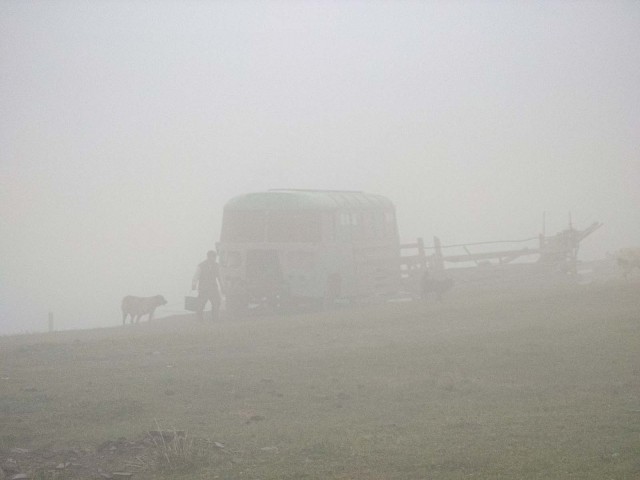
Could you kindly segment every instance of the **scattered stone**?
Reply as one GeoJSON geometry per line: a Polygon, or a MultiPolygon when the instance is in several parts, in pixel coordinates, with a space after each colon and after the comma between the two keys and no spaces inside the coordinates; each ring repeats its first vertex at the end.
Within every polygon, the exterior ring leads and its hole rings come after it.
{"type": "Polygon", "coordinates": [[[30,452],[28,449],[20,448],[12,448],[10,451],[10,453],[15,454],[26,454],[30,452]]]}
{"type": "Polygon", "coordinates": [[[253,415],[248,419],[247,423],[253,422],[257,422],[265,420],[265,417],[261,415],[253,415]]]}
{"type": "MultiPolygon", "coordinates": [[[[106,441],[96,448],[76,447],[57,449],[30,450],[13,447],[11,457],[0,456],[0,480],[29,480],[35,478],[57,478],[61,476],[65,478],[90,478],[112,480],[128,480],[136,477],[135,472],[147,473],[154,465],[147,460],[157,454],[167,442],[186,437],[186,431],[172,431],[156,430],[129,442],[126,438],[106,441]]],[[[235,452],[228,450],[226,444],[202,438],[192,438],[199,445],[205,446],[221,455],[235,456],[235,452]]],[[[9,447],[4,452],[9,455],[9,447]]]]}
{"type": "Polygon", "coordinates": [[[133,473],[129,472],[113,472],[112,474],[112,478],[115,479],[128,479],[132,477],[133,475],[133,473]]]}
{"type": "Polygon", "coordinates": [[[2,466],[2,470],[8,475],[12,475],[17,474],[19,473],[19,469],[17,463],[14,459],[10,458],[8,458],[4,463],[2,466]]]}
{"type": "Polygon", "coordinates": [[[266,446],[268,447],[264,447],[260,448],[261,451],[268,452],[273,452],[277,453],[279,449],[275,446],[266,446]]]}

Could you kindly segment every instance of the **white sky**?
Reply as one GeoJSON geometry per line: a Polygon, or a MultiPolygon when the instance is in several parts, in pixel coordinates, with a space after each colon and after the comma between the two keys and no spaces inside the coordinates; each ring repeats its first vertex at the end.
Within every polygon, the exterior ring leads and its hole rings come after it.
{"type": "Polygon", "coordinates": [[[541,232],[542,212],[546,210],[548,232],[565,228],[570,211],[579,229],[597,220],[606,225],[583,243],[582,259],[598,258],[622,246],[640,244],[640,2],[460,2],[336,1],[332,2],[134,1],[4,1],[0,8],[0,333],[46,329],[46,311],[54,311],[58,328],[105,326],[120,323],[119,302],[124,294],[150,295],[161,293],[178,306],[189,289],[193,269],[218,238],[223,204],[234,195],[276,187],[362,190],[387,196],[396,204],[402,240],[439,235],[444,243],[531,237],[541,232]]]}

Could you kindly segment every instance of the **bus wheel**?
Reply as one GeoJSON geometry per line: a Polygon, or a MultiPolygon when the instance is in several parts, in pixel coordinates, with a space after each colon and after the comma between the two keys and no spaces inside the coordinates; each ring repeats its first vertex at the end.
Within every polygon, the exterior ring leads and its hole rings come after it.
{"type": "Polygon", "coordinates": [[[230,318],[238,318],[247,313],[248,311],[248,306],[246,300],[243,296],[228,296],[226,300],[226,310],[230,318]]]}

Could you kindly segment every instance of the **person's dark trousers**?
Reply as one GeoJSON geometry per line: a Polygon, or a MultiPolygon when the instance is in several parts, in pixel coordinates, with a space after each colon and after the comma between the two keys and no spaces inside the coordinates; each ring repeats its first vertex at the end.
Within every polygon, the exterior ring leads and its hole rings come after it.
{"type": "Polygon", "coordinates": [[[218,291],[213,291],[199,290],[198,295],[198,309],[196,313],[198,320],[203,321],[204,319],[204,310],[207,302],[210,302],[212,307],[212,320],[216,321],[219,317],[220,297],[218,291]]]}

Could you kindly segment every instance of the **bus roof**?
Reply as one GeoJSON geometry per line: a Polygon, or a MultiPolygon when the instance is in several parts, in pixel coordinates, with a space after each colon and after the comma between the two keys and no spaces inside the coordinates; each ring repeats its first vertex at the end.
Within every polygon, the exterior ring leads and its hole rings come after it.
{"type": "Polygon", "coordinates": [[[264,192],[250,193],[237,196],[228,201],[224,210],[300,210],[381,209],[386,210],[394,208],[392,202],[384,196],[355,191],[317,190],[278,189],[264,192]]]}

